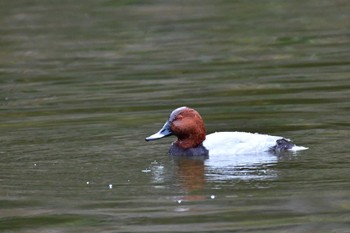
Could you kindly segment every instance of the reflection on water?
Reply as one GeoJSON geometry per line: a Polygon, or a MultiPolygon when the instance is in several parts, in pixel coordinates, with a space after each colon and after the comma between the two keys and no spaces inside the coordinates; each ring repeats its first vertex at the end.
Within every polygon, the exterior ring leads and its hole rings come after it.
{"type": "MultiPolygon", "coordinates": [[[[278,172],[275,167],[278,160],[293,159],[293,157],[298,155],[295,153],[286,153],[278,155],[269,153],[253,154],[249,154],[229,157],[227,156],[206,157],[198,156],[169,156],[170,160],[174,164],[169,168],[173,171],[171,177],[179,183],[180,188],[184,191],[185,195],[180,197],[175,197],[181,201],[196,201],[209,199],[208,195],[199,195],[202,191],[206,189],[207,185],[211,182],[219,184],[226,181],[237,181],[251,182],[258,181],[272,181],[278,179],[278,172]]],[[[152,162],[149,170],[143,170],[143,172],[151,172],[153,181],[156,188],[160,184],[165,183],[168,175],[165,171],[166,168],[158,162],[152,162]]]]}
{"type": "Polygon", "coordinates": [[[350,1],[255,1],[176,1],[17,1],[1,0],[0,8],[0,231],[12,233],[23,232],[219,232],[348,232],[350,215],[349,162],[349,112],[350,106],[349,51],[350,1]],[[201,160],[168,157],[167,151],[172,138],[150,144],[143,141],[149,132],[156,131],[170,110],[185,105],[195,108],[202,114],[209,134],[216,131],[240,131],[264,133],[292,138],[298,144],[310,147],[308,151],[279,157],[262,154],[244,161],[241,157],[218,157],[201,160]]]}
{"type": "Polygon", "coordinates": [[[176,175],[178,179],[181,183],[181,185],[185,190],[190,191],[202,190],[204,188],[206,180],[205,179],[205,173],[204,158],[187,158],[181,157],[183,158],[172,158],[175,163],[176,175]]]}
{"type": "Polygon", "coordinates": [[[272,173],[269,167],[274,165],[278,161],[277,156],[269,153],[262,153],[258,154],[249,154],[229,157],[225,156],[218,156],[214,158],[209,159],[206,163],[207,168],[209,172],[208,177],[212,180],[232,180],[236,179],[245,180],[252,180],[256,179],[261,180],[274,178],[277,175],[272,173]]]}
{"type": "Polygon", "coordinates": [[[217,156],[208,158],[186,157],[172,158],[176,165],[177,175],[178,179],[182,181],[183,187],[187,190],[192,190],[203,189],[205,181],[245,180],[264,180],[277,178],[277,175],[273,168],[274,164],[278,161],[277,155],[266,153],[260,154],[235,155],[229,157],[227,156],[217,156]]]}
{"type": "Polygon", "coordinates": [[[246,166],[240,167],[223,167],[225,168],[217,167],[209,167],[208,170],[209,171],[207,175],[209,180],[215,181],[234,180],[238,179],[239,180],[243,180],[247,181],[254,180],[272,180],[277,178],[277,172],[272,168],[267,165],[260,165],[256,164],[251,166],[245,167],[246,166]]]}

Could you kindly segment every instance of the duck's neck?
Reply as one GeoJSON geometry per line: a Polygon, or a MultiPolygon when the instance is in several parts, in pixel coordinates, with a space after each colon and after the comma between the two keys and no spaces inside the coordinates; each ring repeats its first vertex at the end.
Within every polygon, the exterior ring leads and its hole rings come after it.
{"type": "Polygon", "coordinates": [[[205,129],[203,128],[204,129],[199,129],[198,132],[195,132],[191,134],[185,135],[180,135],[175,143],[177,146],[183,149],[185,149],[194,148],[198,146],[204,141],[206,136],[205,133],[205,129]]]}
{"type": "Polygon", "coordinates": [[[169,150],[169,153],[174,156],[203,156],[207,157],[209,155],[209,151],[201,144],[196,147],[193,147],[186,149],[180,147],[175,143],[173,143],[169,150]]]}

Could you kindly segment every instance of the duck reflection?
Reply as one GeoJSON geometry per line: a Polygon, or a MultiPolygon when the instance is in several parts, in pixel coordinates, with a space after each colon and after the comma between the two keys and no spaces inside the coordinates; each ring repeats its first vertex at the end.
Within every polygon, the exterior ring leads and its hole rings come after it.
{"type": "Polygon", "coordinates": [[[174,162],[176,175],[178,179],[181,183],[182,187],[187,190],[190,191],[200,190],[203,189],[206,182],[205,177],[205,165],[204,165],[206,157],[184,157],[186,156],[175,157],[173,156],[172,158],[174,162]]]}
{"type": "Polygon", "coordinates": [[[213,181],[238,180],[248,181],[265,180],[272,180],[277,178],[277,173],[275,167],[279,159],[278,156],[271,154],[266,152],[266,153],[253,154],[239,155],[233,157],[221,156],[217,156],[207,160],[205,163],[206,169],[206,174],[207,180],[213,181]]]}
{"type": "Polygon", "coordinates": [[[278,175],[278,171],[276,168],[276,164],[281,158],[275,155],[267,153],[262,153],[260,154],[242,155],[233,157],[221,156],[206,157],[202,156],[170,156],[170,160],[171,164],[163,165],[155,161],[150,170],[152,172],[154,182],[158,184],[164,183],[168,179],[173,179],[173,182],[178,183],[182,189],[186,194],[183,198],[183,200],[201,200],[208,199],[212,193],[205,194],[214,187],[217,189],[226,182],[236,182],[238,183],[242,181],[252,183],[256,187],[262,187],[269,184],[264,181],[269,181],[277,179],[278,175]],[[170,169],[165,169],[166,166],[170,169]]]}
{"type": "Polygon", "coordinates": [[[181,185],[185,190],[190,192],[197,191],[204,189],[207,182],[219,182],[236,180],[241,181],[273,180],[277,178],[277,173],[274,168],[278,160],[277,156],[269,154],[262,154],[256,155],[253,155],[236,156],[233,160],[233,158],[222,157],[218,156],[214,158],[191,156],[193,157],[181,156],[173,156],[171,157],[174,162],[175,174],[181,185]]]}

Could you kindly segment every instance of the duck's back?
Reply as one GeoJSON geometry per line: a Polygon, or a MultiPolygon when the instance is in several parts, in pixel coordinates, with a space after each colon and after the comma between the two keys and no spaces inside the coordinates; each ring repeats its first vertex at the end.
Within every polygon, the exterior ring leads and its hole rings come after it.
{"type": "Polygon", "coordinates": [[[221,154],[219,155],[231,154],[229,155],[238,154],[251,154],[267,152],[277,144],[277,140],[283,139],[283,137],[266,135],[254,133],[238,132],[216,132],[218,133],[213,133],[206,136],[206,139],[203,143],[204,147],[209,150],[209,155],[214,155],[221,154]]]}

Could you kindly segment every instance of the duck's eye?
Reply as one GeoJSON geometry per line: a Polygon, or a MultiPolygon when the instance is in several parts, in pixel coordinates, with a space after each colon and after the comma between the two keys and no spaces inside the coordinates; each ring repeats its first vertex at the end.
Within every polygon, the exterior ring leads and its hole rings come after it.
{"type": "Polygon", "coordinates": [[[177,115],[175,120],[179,120],[183,119],[183,116],[182,115],[178,115],[178,117],[177,115]]]}

